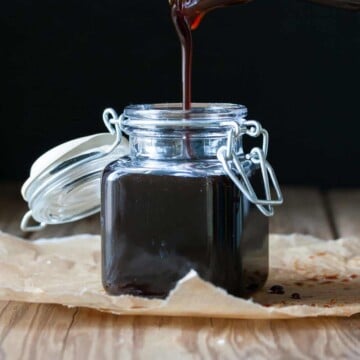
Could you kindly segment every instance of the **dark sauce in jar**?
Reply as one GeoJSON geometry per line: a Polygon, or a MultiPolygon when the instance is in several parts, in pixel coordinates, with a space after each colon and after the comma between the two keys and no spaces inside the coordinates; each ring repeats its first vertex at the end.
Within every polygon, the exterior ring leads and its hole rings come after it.
{"type": "Polygon", "coordinates": [[[148,174],[116,174],[116,161],[107,167],[103,175],[102,200],[102,252],[103,286],[110,295],[126,294],[150,297],[165,298],[181,279],[192,269],[196,270],[200,277],[226,290],[232,295],[246,297],[265,284],[268,271],[268,219],[246,200],[234,183],[226,175],[200,177],[148,174]]]}

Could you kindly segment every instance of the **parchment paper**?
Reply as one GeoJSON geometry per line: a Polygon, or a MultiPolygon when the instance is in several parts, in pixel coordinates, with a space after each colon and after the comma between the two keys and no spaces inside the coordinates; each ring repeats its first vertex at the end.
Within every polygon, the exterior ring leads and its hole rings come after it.
{"type": "Polygon", "coordinates": [[[102,287],[100,277],[100,236],[85,235],[28,242],[0,232],[0,300],[9,300],[42,303],[51,303],[92,308],[116,314],[136,315],[205,316],[231,318],[258,319],[327,316],[350,316],[360,312],[360,240],[355,238],[332,241],[319,240],[309,236],[297,235],[286,236],[272,235],[270,241],[270,275],[267,285],[250,300],[236,298],[200,279],[194,271],[190,272],[178,285],[166,300],[152,300],[128,296],[114,297],[106,295],[102,287]],[[274,285],[284,286],[285,294],[270,294],[269,289],[274,285]],[[302,299],[293,299],[295,292],[302,299]]]}

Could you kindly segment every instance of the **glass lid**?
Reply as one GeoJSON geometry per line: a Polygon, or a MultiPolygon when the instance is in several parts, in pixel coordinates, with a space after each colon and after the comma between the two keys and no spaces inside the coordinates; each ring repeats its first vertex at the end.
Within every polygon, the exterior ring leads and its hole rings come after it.
{"type": "Polygon", "coordinates": [[[100,185],[103,169],[110,163],[128,154],[129,148],[128,141],[122,137],[117,114],[111,108],[104,111],[103,120],[110,133],[101,133],[69,141],[50,150],[36,160],[31,169],[29,178],[24,184],[21,191],[24,200],[28,202],[30,210],[23,218],[21,225],[22,231],[35,231],[40,230],[48,224],[60,224],[75,221],[86,217],[98,212],[100,208],[101,197],[100,192],[100,185]],[[39,224],[35,226],[30,226],[31,218],[39,224]]]}

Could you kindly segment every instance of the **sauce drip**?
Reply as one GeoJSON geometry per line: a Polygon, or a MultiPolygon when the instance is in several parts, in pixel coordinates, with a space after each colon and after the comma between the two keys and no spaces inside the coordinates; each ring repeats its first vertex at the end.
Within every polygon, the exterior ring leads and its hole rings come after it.
{"type": "Polygon", "coordinates": [[[173,20],[181,45],[182,53],[182,96],[183,110],[187,111],[191,109],[192,71],[192,62],[193,50],[192,31],[198,27],[203,17],[210,11],[216,8],[229,6],[235,4],[250,2],[252,0],[170,0],[172,20],[173,20]]]}
{"type": "MultiPolygon", "coordinates": [[[[169,0],[171,7],[172,20],[173,20],[176,30],[180,40],[182,51],[182,77],[183,99],[183,110],[187,111],[191,109],[191,90],[193,45],[192,36],[192,30],[195,30],[199,25],[204,16],[209,12],[217,8],[225,7],[237,4],[245,4],[250,2],[253,0],[169,0]]],[[[306,0],[324,5],[333,6],[349,10],[358,11],[360,10],[360,0],[306,0]]]]}

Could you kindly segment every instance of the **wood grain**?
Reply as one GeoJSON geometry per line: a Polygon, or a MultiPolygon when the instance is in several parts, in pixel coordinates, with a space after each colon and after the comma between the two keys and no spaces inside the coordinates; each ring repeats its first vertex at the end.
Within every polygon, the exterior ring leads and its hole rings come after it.
{"type": "Polygon", "coordinates": [[[0,359],[60,359],[63,353],[65,340],[68,334],[68,330],[73,320],[73,315],[78,309],[67,309],[60,306],[29,304],[16,303],[10,302],[7,307],[6,312],[0,317],[0,359]]]}
{"type": "Polygon", "coordinates": [[[360,190],[338,190],[331,192],[328,196],[329,202],[331,206],[333,221],[337,229],[339,237],[345,237],[356,236],[360,238],[360,190]]]}
{"type": "Polygon", "coordinates": [[[329,318],[298,320],[259,321],[183,318],[140,317],[119,317],[86,309],[65,309],[59,306],[48,306],[13,304],[7,311],[7,315],[0,323],[0,356],[1,360],[10,359],[141,359],[301,359],[360,359],[359,341],[360,337],[360,316],[349,319],[333,319],[329,318]]]}
{"type": "Polygon", "coordinates": [[[192,319],[139,317],[116,317],[106,314],[99,315],[89,310],[80,310],[70,331],[65,354],[66,359],[110,358],[112,354],[116,353],[119,359],[250,359],[292,359],[296,353],[296,358],[329,359],[355,359],[360,357],[359,341],[360,337],[360,318],[346,319],[327,319],[266,321],[223,320],[219,319],[192,319]],[[97,317],[96,341],[89,335],[88,326],[93,323],[97,317]],[[81,354],[78,349],[86,349],[86,353],[81,354]]]}
{"type": "Polygon", "coordinates": [[[324,205],[324,198],[318,189],[289,187],[284,189],[283,188],[284,202],[283,206],[277,207],[275,216],[271,219],[270,228],[270,233],[287,234],[293,233],[308,234],[323,239],[333,239],[334,235],[324,205]]]}
{"type": "MultiPolygon", "coordinates": [[[[360,359],[360,315],[349,319],[320,319],[261,321],[156,317],[123,317],[97,312],[87,309],[69,309],[56,305],[41,305],[8,302],[0,304],[0,360],[17,359],[141,359],[310,359],[360,359]]],[[[271,223],[271,231],[278,233],[306,233],[323,238],[333,238],[332,226],[327,217],[329,212],[326,208],[324,198],[316,189],[289,188],[284,191],[286,201],[271,223]]],[[[0,228],[20,236],[18,222],[25,208],[16,193],[20,187],[8,184],[0,190],[0,228]]],[[[330,214],[336,214],[336,225],[340,234],[353,235],[359,227],[350,223],[358,219],[358,215],[352,213],[353,194],[344,192],[334,192],[328,197],[331,208],[330,214]],[[352,220],[345,220],[350,216],[352,220]]],[[[70,225],[50,227],[41,233],[29,235],[31,239],[48,236],[59,236],[82,232],[99,233],[99,225],[98,216],[93,218],[70,225]]]]}

